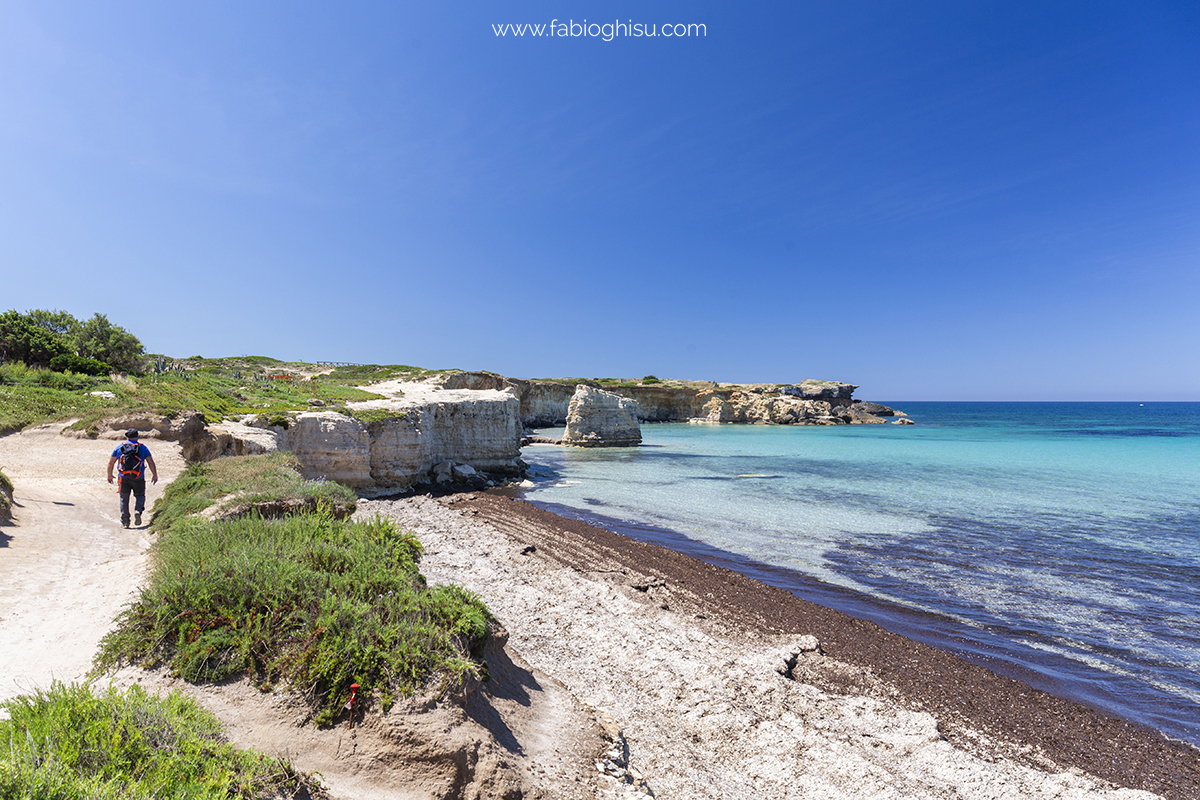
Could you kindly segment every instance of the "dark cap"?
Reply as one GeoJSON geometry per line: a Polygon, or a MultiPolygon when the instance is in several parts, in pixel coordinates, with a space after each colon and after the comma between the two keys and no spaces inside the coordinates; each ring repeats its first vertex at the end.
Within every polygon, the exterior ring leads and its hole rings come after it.
{"type": "Polygon", "coordinates": [[[127,439],[137,439],[139,435],[139,431],[135,428],[131,428],[127,430],[125,435],[127,439]]]}

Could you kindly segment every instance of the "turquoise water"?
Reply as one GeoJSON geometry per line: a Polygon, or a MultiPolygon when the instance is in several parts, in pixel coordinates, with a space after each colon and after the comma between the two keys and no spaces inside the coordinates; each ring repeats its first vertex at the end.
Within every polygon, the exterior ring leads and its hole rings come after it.
{"type": "Polygon", "coordinates": [[[828,606],[836,607],[1046,689],[1200,744],[1200,403],[898,403],[919,425],[808,427],[663,424],[643,426],[642,448],[584,450],[532,445],[522,453],[538,475],[525,499],[743,571],[828,606]]]}

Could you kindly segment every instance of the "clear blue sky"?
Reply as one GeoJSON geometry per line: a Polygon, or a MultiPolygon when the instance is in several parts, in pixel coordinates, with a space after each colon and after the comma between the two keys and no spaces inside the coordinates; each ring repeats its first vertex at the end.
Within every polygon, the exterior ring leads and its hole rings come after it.
{"type": "Polygon", "coordinates": [[[1190,2],[591,2],[317,3],[305,2],[0,2],[0,308],[99,311],[140,336],[148,350],[177,356],[262,354],[283,358],[489,369],[518,377],[644,375],[749,382],[826,378],[862,384],[859,396],[881,399],[1200,399],[1200,3],[1190,2]],[[553,20],[702,24],[705,36],[496,36],[498,24],[547,24],[553,20]]]}

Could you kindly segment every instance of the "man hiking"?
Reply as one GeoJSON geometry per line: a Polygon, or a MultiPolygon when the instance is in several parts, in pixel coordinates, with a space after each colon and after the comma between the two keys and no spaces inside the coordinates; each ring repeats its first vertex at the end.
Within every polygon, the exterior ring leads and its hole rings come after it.
{"type": "Polygon", "coordinates": [[[140,526],[145,505],[145,467],[149,465],[153,483],[157,483],[158,478],[156,465],[149,449],[138,441],[139,430],[131,428],[126,433],[126,441],[114,450],[108,463],[107,476],[109,484],[114,481],[114,466],[118,467],[121,522],[124,528],[130,528],[129,500],[131,491],[135,498],[135,511],[133,521],[134,526],[140,526]]]}

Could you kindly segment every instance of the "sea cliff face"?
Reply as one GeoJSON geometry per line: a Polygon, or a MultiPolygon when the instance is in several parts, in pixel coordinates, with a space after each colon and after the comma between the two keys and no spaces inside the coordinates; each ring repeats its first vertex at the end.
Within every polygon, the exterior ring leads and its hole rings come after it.
{"type": "Polygon", "coordinates": [[[267,427],[265,422],[253,418],[211,425],[183,444],[188,460],[206,460],[223,455],[240,455],[291,449],[300,462],[302,474],[308,479],[323,478],[343,483],[369,494],[406,489],[416,483],[435,481],[438,467],[449,464],[469,466],[479,472],[500,475],[521,474],[519,402],[513,392],[490,390],[444,390],[433,385],[421,388],[372,387],[386,398],[352,405],[351,412],[362,418],[331,411],[307,411],[292,415],[287,426],[267,427]]]}
{"type": "Polygon", "coordinates": [[[556,382],[535,381],[516,379],[506,379],[514,390],[519,400],[521,421],[524,426],[530,428],[550,427],[565,424],[570,402],[575,392],[575,384],[556,382]]]}
{"type": "MultiPolygon", "coordinates": [[[[875,403],[863,403],[852,398],[857,385],[838,382],[808,380],[797,384],[750,386],[698,383],[685,385],[637,384],[594,386],[636,401],[639,422],[701,422],[757,424],[878,424],[886,421],[880,417],[896,415],[892,409],[875,403]]],[[[562,381],[506,379],[486,373],[461,373],[455,380],[458,385],[486,384],[511,386],[519,399],[522,424],[528,428],[552,427],[566,424],[568,410],[577,383],[562,381]]]]}

